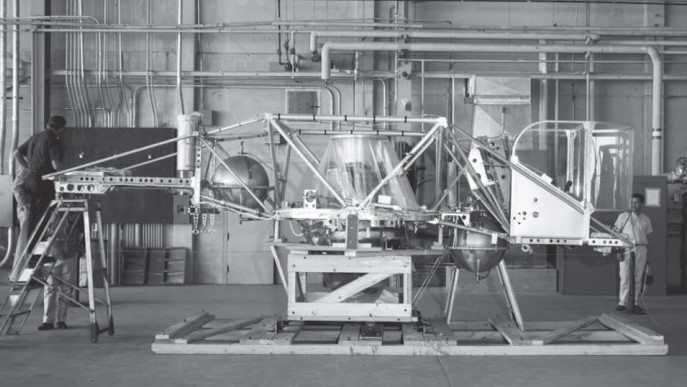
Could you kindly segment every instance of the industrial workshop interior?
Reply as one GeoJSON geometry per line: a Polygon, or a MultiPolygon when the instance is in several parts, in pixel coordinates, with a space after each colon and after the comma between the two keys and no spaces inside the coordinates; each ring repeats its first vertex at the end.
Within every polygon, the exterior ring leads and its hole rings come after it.
{"type": "Polygon", "coordinates": [[[563,386],[687,386],[687,23],[687,0],[433,1],[289,0],[0,0],[0,210],[0,386],[563,386]]]}

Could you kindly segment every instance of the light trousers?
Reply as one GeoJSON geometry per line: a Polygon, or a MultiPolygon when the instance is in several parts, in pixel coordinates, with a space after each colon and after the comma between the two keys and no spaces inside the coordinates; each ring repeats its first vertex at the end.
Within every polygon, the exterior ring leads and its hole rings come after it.
{"type": "Polygon", "coordinates": [[[73,276],[76,271],[79,260],[74,253],[74,255],[65,259],[57,258],[51,274],[47,279],[47,283],[51,286],[46,286],[44,290],[44,309],[43,322],[46,323],[65,322],[68,308],[70,301],[59,295],[57,290],[71,297],[73,293],[73,289],[69,286],[55,279],[54,275],[69,283],[73,283],[73,276]]]}
{"type": "MultiPolygon", "coordinates": [[[[634,297],[635,295],[634,305],[638,305],[638,301],[643,288],[644,275],[646,270],[648,249],[647,246],[638,246],[634,248],[635,256],[635,271],[634,269],[635,290],[634,297]]],[[[624,260],[619,263],[620,284],[619,299],[619,304],[628,307],[632,306],[628,302],[631,278],[630,275],[630,269],[631,251],[624,252],[624,260]]]]}

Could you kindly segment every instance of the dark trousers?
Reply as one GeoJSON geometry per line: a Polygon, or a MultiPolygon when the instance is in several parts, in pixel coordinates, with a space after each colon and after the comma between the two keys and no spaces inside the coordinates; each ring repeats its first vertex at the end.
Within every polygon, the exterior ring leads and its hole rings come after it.
{"type": "Polygon", "coordinates": [[[20,226],[21,227],[18,242],[17,250],[15,254],[15,260],[12,271],[10,275],[10,281],[16,281],[20,275],[20,270],[24,265],[27,260],[31,258],[30,255],[24,257],[24,261],[20,259],[24,250],[31,252],[37,240],[34,239],[27,245],[32,234],[38,225],[41,218],[52,201],[55,197],[54,185],[52,181],[43,181],[41,177],[37,175],[29,173],[24,181],[24,186],[30,197],[30,204],[26,208],[20,226]]]}
{"type": "Polygon", "coordinates": [[[24,186],[31,198],[31,204],[28,209],[28,235],[30,236],[37,226],[39,221],[52,201],[55,197],[54,185],[52,181],[48,181],[42,180],[41,176],[29,173],[24,182],[24,186]]]}

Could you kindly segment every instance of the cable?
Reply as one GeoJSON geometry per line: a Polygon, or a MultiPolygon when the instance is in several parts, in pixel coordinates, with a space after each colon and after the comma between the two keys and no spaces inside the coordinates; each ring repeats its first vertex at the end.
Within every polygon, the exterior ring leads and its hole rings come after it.
{"type": "Polygon", "coordinates": [[[435,357],[443,372],[443,373],[447,380],[448,384],[449,387],[453,387],[453,385],[452,381],[445,368],[442,362],[441,361],[440,357],[435,355],[435,357]]]}
{"type": "Polygon", "coordinates": [[[296,236],[299,237],[301,237],[305,234],[301,231],[300,233],[296,232],[294,228],[291,220],[289,220],[288,223],[292,233],[296,236]]]}
{"type": "Polygon", "coordinates": [[[660,323],[655,319],[653,315],[650,311],[646,302],[646,300],[643,293],[640,297],[641,302],[647,315],[656,325],[662,328],[667,328],[667,327],[660,323]]]}

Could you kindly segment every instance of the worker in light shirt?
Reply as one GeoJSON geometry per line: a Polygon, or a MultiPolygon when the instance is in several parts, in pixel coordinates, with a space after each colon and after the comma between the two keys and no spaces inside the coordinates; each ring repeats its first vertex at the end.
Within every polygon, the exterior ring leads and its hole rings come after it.
{"type": "Polygon", "coordinates": [[[643,314],[647,313],[637,304],[643,288],[643,284],[647,266],[648,244],[648,235],[653,231],[650,219],[646,215],[642,213],[645,199],[643,195],[636,193],[632,195],[631,207],[631,211],[620,214],[614,225],[614,229],[627,237],[635,244],[633,248],[624,252],[622,260],[619,265],[620,282],[619,303],[615,310],[623,311],[630,307],[629,301],[630,279],[630,266],[631,254],[633,251],[635,255],[634,280],[635,289],[634,296],[634,313],[639,314],[643,314]]]}

